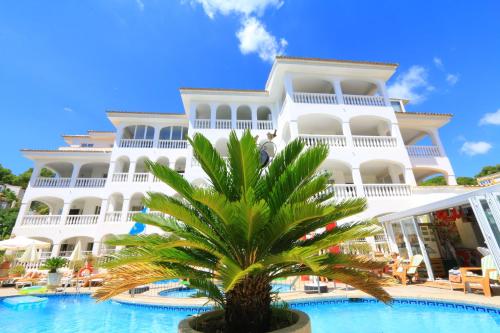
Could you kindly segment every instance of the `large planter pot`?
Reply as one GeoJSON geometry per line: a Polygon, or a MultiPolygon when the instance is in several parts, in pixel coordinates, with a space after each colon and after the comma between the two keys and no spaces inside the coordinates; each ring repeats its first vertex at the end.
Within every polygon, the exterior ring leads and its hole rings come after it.
{"type": "Polygon", "coordinates": [[[47,285],[49,289],[54,289],[60,286],[63,274],[58,272],[54,273],[48,273],[47,281],[47,285]]]}
{"type": "MultiPolygon", "coordinates": [[[[298,318],[297,322],[291,326],[268,332],[269,333],[311,333],[311,327],[310,320],[309,316],[305,313],[301,311],[295,310],[288,310],[295,314],[298,318]]],[[[191,322],[197,318],[195,317],[191,317],[181,321],[178,326],[178,333],[203,333],[196,330],[191,327],[191,322]]],[[[214,312],[218,312],[221,310],[207,312],[207,313],[201,315],[209,315],[214,312]]]]}

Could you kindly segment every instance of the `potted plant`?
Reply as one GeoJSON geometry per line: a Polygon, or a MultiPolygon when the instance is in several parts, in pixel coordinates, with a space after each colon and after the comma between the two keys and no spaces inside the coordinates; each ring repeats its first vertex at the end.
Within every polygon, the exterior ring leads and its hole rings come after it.
{"type": "Polygon", "coordinates": [[[9,270],[9,274],[14,277],[19,277],[24,275],[25,273],[25,267],[21,265],[16,265],[9,270]]]}
{"type": "Polygon", "coordinates": [[[0,256],[0,277],[5,277],[9,275],[9,270],[11,267],[11,263],[14,259],[15,257],[12,255],[8,255],[4,254],[3,256],[0,256]]]}
{"type": "Polygon", "coordinates": [[[57,287],[60,285],[62,277],[62,273],[58,272],[58,269],[64,267],[67,263],[67,259],[60,257],[54,257],[46,260],[43,269],[49,269],[47,281],[47,286],[52,289],[57,287]]]}
{"type": "Polygon", "coordinates": [[[303,312],[274,308],[276,297],[271,288],[273,279],[301,276],[316,276],[344,282],[385,302],[392,300],[372,270],[382,268],[384,264],[365,257],[332,253],[329,249],[342,243],[380,233],[380,227],[369,223],[349,223],[333,228],[326,228],[330,223],[363,211],[366,204],[365,199],[331,200],[335,191],[328,191],[330,174],[317,171],[328,156],[328,146],[320,145],[307,149],[301,140],[292,141],[267,165],[260,160],[260,150],[249,130],[240,138],[232,131],[227,146],[228,158],[223,158],[207,138],[197,133],[189,140],[195,157],[208,177],[210,185],[201,187],[194,186],[174,170],[157,163],[147,162],[148,170],[178,193],[182,199],[159,193],[149,193],[144,202],[151,210],[165,213],[167,217],[151,214],[140,214],[133,216],[136,221],[161,228],[166,235],[120,235],[107,243],[125,248],[106,264],[110,278],[93,296],[102,301],[136,286],[173,278],[188,278],[191,287],[202,291],[219,309],[179,323],[179,332],[222,332],[259,333],[285,330],[289,332],[310,332],[309,317],[303,312]],[[327,229],[313,238],[303,236],[313,234],[319,229],[327,229]]]}

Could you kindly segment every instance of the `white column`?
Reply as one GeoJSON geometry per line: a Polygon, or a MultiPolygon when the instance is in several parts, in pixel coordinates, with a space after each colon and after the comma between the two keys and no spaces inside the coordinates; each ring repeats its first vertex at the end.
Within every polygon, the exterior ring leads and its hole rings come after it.
{"type": "Polygon", "coordinates": [[[415,230],[420,248],[420,250],[422,253],[429,279],[432,281],[434,280],[434,276],[431,263],[425,245],[423,238],[423,235],[417,223],[416,218],[412,216],[412,223],[415,230]]]}
{"type": "Polygon", "coordinates": [[[400,131],[399,124],[395,122],[391,124],[391,136],[396,138],[397,144],[397,146],[401,147],[405,147],[405,144],[400,131]]]}
{"type": "Polygon", "coordinates": [[[115,141],[114,145],[115,147],[119,147],[120,146],[120,142],[123,135],[124,126],[122,125],[121,125],[117,127],[117,129],[115,137],[115,141]]]}
{"type": "Polygon", "coordinates": [[[341,81],[339,80],[334,80],[333,83],[336,96],[338,105],[339,104],[344,104],[343,93],[342,94],[341,81]]]}
{"type": "Polygon", "coordinates": [[[104,224],[105,220],[105,216],[107,211],[108,211],[108,199],[102,199],[101,202],[101,207],[99,215],[97,222],[97,225],[101,225],[104,224]]]}
{"type": "Polygon", "coordinates": [[[353,148],[354,147],[352,135],[349,122],[343,122],[342,124],[342,128],[343,134],[346,138],[346,143],[347,147],[353,148]]]}
{"type": "Polygon", "coordinates": [[[415,186],[417,185],[416,180],[413,171],[414,170],[410,167],[405,167],[404,177],[405,179],[405,184],[413,186],[415,186]]]}
{"type": "Polygon", "coordinates": [[[154,127],[153,145],[154,148],[158,148],[159,137],[160,135],[161,126],[158,126],[154,127]]]}
{"type": "Polygon", "coordinates": [[[215,128],[216,117],[217,105],[215,104],[210,104],[210,113],[211,127],[212,129],[215,128]]]}
{"type": "Polygon", "coordinates": [[[384,228],[386,232],[386,235],[390,250],[392,252],[398,253],[398,248],[395,237],[391,222],[385,222],[387,223],[383,223],[384,228]]]}
{"type": "Polygon", "coordinates": [[[61,246],[60,242],[56,244],[56,243],[53,244],[51,252],[51,257],[57,257],[59,255],[60,247],[61,246]]]}
{"type": "Polygon", "coordinates": [[[257,106],[253,105],[251,107],[252,128],[252,129],[257,130],[257,106]]]}
{"type": "Polygon", "coordinates": [[[70,187],[75,187],[76,179],[77,181],[78,176],[81,166],[81,164],[79,163],[74,163],[73,165],[73,169],[70,182],[70,187]]]}
{"type": "Polygon", "coordinates": [[[191,103],[190,106],[189,111],[189,115],[190,127],[195,128],[196,112],[196,106],[198,106],[194,103],[191,103]]]}
{"type": "Polygon", "coordinates": [[[130,202],[130,198],[124,198],[123,202],[122,209],[121,223],[126,223],[127,221],[127,217],[129,209],[130,202]]]}
{"type": "Polygon", "coordinates": [[[359,197],[363,197],[365,196],[364,191],[362,178],[361,173],[359,167],[353,167],[352,170],[352,174],[353,182],[356,188],[357,196],[359,197]]]}
{"type": "Polygon", "coordinates": [[[237,127],[237,106],[232,104],[230,105],[231,113],[231,127],[232,129],[236,129],[237,127]]]}
{"type": "Polygon", "coordinates": [[[400,169],[398,166],[392,165],[390,167],[389,165],[388,171],[391,178],[392,183],[395,184],[399,184],[401,183],[399,175],[400,175],[400,169]]]}
{"type": "Polygon", "coordinates": [[[135,172],[137,162],[134,160],[135,161],[130,161],[129,165],[128,178],[128,182],[133,182],[133,176],[135,172]]]}
{"type": "Polygon", "coordinates": [[[35,162],[30,180],[28,184],[28,187],[32,187],[35,184],[36,180],[39,176],[41,169],[42,171],[43,165],[43,164],[39,162],[35,162]]]}
{"type": "Polygon", "coordinates": [[[390,99],[388,95],[385,82],[381,81],[377,81],[377,85],[379,92],[384,99],[384,102],[386,106],[390,106],[390,99]]]}
{"type": "Polygon", "coordinates": [[[293,83],[292,78],[290,74],[286,74],[284,78],[284,86],[286,95],[285,99],[289,101],[287,102],[293,102],[293,92],[294,94],[293,83]]]}
{"type": "Polygon", "coordinates": [[[434,145],[436,145],[439,149],[440,155],[442,156],[446,156],[446,153],[444,147],[441,142],[439,134],[438,129],[432,129],[427,133],[429,134],[434,145]]]}
{"type": "Polygon", "coordinates": [[[299,136],[299,134],[297,120],[290,120],[289,124],[290,128],[290,136],[292,140],[293,140],[299,136]]]}
{"type": "Polygon", "coordinates": [[[71,202],[64,202],[63,207],[61,214],[61,217],[60,224],[63,225],[66,223],[66,220],[68,216],[71,205],[71,202]]]}

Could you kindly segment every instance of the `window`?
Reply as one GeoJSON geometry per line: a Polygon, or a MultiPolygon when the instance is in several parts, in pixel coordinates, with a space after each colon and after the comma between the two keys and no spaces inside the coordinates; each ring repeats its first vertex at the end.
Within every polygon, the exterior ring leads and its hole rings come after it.
{"type": "Polygon", "coordinates": [[[391,101],[391,105],[395,112],[403,112],[400,101],[391,101]]]}
{"type": "Polygon", "coordinates": [[[177,126],[171,126],[163,128],[162,128],[160,132],[160,140],[186,140],[187,138],[188,127],[177,126]]]}
{"type": "Polygon", "coordinates": [[[138,126],[130,126],[126,127],[123,131],[123,139],[138,139],[136,140],[147,139],[152,140],[154,137],[154,128],[150,126],[140,125],[136,125],[138,126]]]}

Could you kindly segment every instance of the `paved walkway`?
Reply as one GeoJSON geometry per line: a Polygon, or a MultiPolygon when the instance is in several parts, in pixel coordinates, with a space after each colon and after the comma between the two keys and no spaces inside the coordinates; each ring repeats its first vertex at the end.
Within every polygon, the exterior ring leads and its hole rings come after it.
{"type": "MultiPolygon", "coordinates": [[[[386,289],[392,297],[411,298],[417,298],[437,300],[445,300],[463,303],[470,303],[491,306],[500,307],[500,289],[495,290],[495,296],[490,298],[478,293],[472,293],[464,294],[463,291],[438,288],[421,285],[411,285],[409,286],[397,286],[387,287],[386,289]]],[[[123,294],[113,298],[119,301],[131,303],[138,303],[159,305],[182,306],[202,306],[207,304],[207,298],[180,298],[164,297],[138,294],[133,297],[127,294],[123,294]]],[[[354,289],[338,288],[327,293],[321,294],[307,294],[303,292],[290,292],[280,294],[281,298],[286,301],[339,297],[366,297],[369,295],[354,289]]],[[[0,297],[18,295],[18,291],[13,288],[0,288],[0,297]]],[[[78,291],[74,288],[66,288],[65,293],[91,293],[97,288],[82,288],[78,291]]]]}

